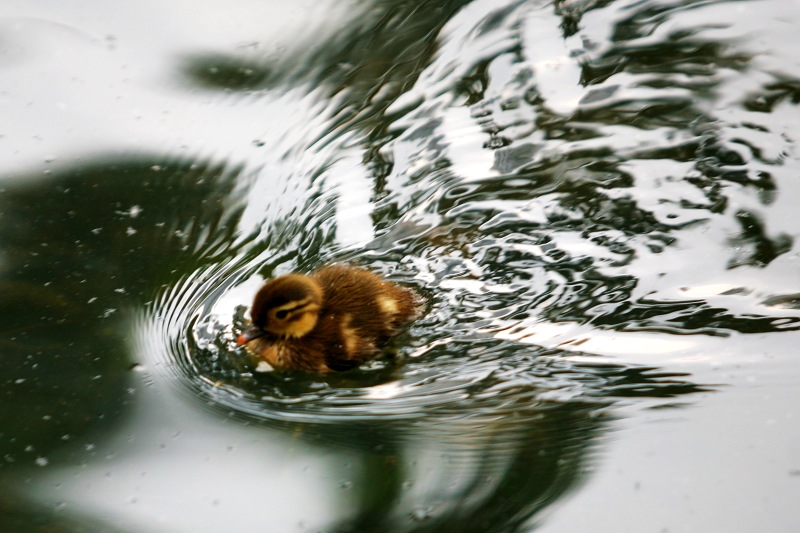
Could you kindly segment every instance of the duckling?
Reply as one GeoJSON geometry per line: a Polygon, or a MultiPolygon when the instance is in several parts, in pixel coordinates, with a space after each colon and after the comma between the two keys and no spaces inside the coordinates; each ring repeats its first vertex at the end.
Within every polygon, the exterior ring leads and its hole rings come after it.
{"type": "Polygon", "coordinates": [[[244,345],[260,359],[276,369],[324,373],[352,368],[376,356],[381,346],[403,326],[418,316],[421,301],[419,296],[411,290],[383,280],[377,275],[364,269],[338,264],[323,267],[309,275],[287,274],[268,281],[256,294],[251,310],[252,323],[237,340],[238,345],[244,345]]]}

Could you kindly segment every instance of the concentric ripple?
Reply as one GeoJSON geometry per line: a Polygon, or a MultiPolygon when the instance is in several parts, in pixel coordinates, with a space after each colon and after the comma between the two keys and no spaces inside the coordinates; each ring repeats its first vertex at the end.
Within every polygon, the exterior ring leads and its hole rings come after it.
{"type": "MultiPolygon", "coordinates": [[[[146,352],[161,354],[161,359],[150,362],[155,369],[167,369],[166,375],[192,395],[204,397],[217,407],[261,420],[301,422],[321,424],[374,420],[430,423],[447,419],[453,423],[467,416],[471,424],[500,423],[507,419],[522,423],[557,405],[573,403],[584,408],[601,409],[613,402],[613,398],[640,396],[667,398],[704,389],[680,376],[650,368],[619,365],[576,363],[564,358],[562,352],[495,338],[458,325],[452,299],[461,291],[453,288],[448,295],[431,295],[421,277],[410,269],[416,264],[409,262],[388,277],[411,286],[430,297],[428,313],[398,338],[384,356],[353,371],[328,375],[314,375],[286,372],[255,373],[250,360],[234,341],[243,324],[244,307],[262,279],[245,274],[250,271],[243,259],[195,273],[163,292],[152,304],[141,333],[150,347],[146,352]],[[157,345],[168,347],[158,351],[157,345]]],[[[452,265],[439,264],[434,275],[439,285],[448,286],[445,278],[453,273],[452,265]]],[[[487,309],[497,304],[489,293],[482,303],[487,309]]],[[[372,257],[372,265],[387,265],[372,257]]],[[[403,426],[413,433],[415,424],[403,426]]]]}
{"type": "Polygon", "coordinates": [[[327,422],[379,419],[406,420],[465,416],[498,420],[555,404],[611,402],[633,396],[661,398],[704,389],[677,375],[633,364],[577,363],[559,348],[576,340],[568,333],[548,342],[541,329],[616,334],[645,333],[655,338],[726,336],[798,330],[795,243],[787,224],[792,207],[779,192],[797,190],[796,179],[783,162],[795,144],[784,132],[791,120],[739,102],[751,74],[764,70],[734,17],[724,16],[716,29],[698,26],[694,13],[715,7],[693,2],[647,6],[634,2],[624,7],[583,4],[565,12],[522,3],[498,11],[480,2],[454,14],[437,36],[438,49],[392,104],[360,98],[357,87],[348,87],[321,107],[313,117],[323,134],[316,143],[277,141],[285,155],[278,177],[257,171],[245,215],[254,237],[239,241],[248,255],[190,274],[161,294],[149,314],[179,379],[214,404],[258,419],[327,422]],[[354,371],[327,376],[255,373],[233,340],[262,275],[314,268],[333,260],[355,261],[429,297],[428,313],[397,340],[391,354],[354,371]],[[573,49],[570,54],[536,47],[542,31],[559,27],[573,49]],[[615,13],[609,34],[597,33],[606,25],[579,27],[576,20],[608,9],[615,13]],[[722,106],[716,95],[728,95],[730,106],[722,106]],[[658,33],[668,19],[671,34],[658,33]]]}

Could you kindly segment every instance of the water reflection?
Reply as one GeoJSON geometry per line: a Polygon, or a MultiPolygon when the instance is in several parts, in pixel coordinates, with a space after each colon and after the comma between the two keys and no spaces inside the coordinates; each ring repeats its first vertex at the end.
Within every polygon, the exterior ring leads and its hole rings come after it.
{"type": "Polygon", "coordinates": [[[5,368],[10,384],[6,389],[1,423],[11,438],[2,439],[2,452],[7,464],[30,459],[31,454],[45,458],[50,450],[88,431],[102,431],[123,415],[129,402],[128,389],[130,358],[125,328],[132,308],[152,299],[162,286],[172,283],[175,272],[195,267],[204,261],[215,263],[231,252],[227,243],[231,230],[225,218],[226,195],[238,170],[198,163],[129,161],[78,168],[44,182],[5,188],[0,199],[3,221],[0,232],[3,254],[2,283],[6,288],[1,306],[5,368]]]}
{"type": "MultiPolygon", "coordinates": [[[[284,513],[283,526],[308,506],[312,524],[338,531],[513,531],[535,528],[545,509],[585,480],[624,405],[676,408],[686,396],[714,388],[671,368],[667,349],[662,368],[636,361],[645,349],[616,362],[578,351],[587,337],[649,335],[653,343],[670,344],[679,336],[697,347],[706,338],[799,329],[792,199],[798,186],[789,160],[797,83],[767,73],[794,65],[778,55],[766,69],[745,37],[750,23],[723,10],[730,2],[476,2],[376,5],[346,31],[331,35],[300,59],[267,57],[248,48],[183,54],[175,61],[180,83],[247,108],[276,110],[259,138],[239,138],[245,157],[180,156],[104,157],[42,176],[23,174],[0,193],[0,280],[6,297],[0,305],[7,382],[2,415],[4,468],[42,482],[56,498],[73,498],[74,515],[136,515],[119,500],[145,464],[158,466],[140,493],[161,489],[165,504],[148,502],[174,526],[239,519],[207,507],[218,491],[232,496],[243,510],[261,490],[279,498],[281,486],[269,482],[284,447],[299,446],[303,460],[313,456],[316,491],[284,513]],[[233,343],[243,310],[262,278],[297,269],[307,271],[333,259],[363,264],[428,296],[428,313],[395,343],[393,354],[354,371],[328,376],[255,373],[233,343]],[[206,490],[170,515],[171,496],[190,481],[206,490]],[[217,485],[208,489],[199,448],[218,461],[217,485]],[[110,464],[120,479],[106,495],[97,481],[110,464]],[[113,456],[105,464],[84,443],[96,441],[113,456]],[[232,460],[220,452],[227,441],[243,452],[232,460]],[[153,450],[165,441],[170,451],[154,460],[153,450]],[[56,471],[49,478],[35,473],[43,464],[56,471]]],[[[125,527],[138,530],[153,524],[130,519],[125,527]]],[[[282,481],[304,487],[292,470],[282,481]]],[[[241,518],[240,529],[261,525],[241,518]]]]}
{"type": "MultiPolygon", "coordinates": [[[[426,527],[472,516],[484,523],[523,523],[579,479],[584,455],[603,425],[611,396],[627,396],[638,388],[650,397],[701,390],[677,376],[641,374],[623,366],[579,365],[559,359],[559,353],[476,335],[459,339],[441,323],[460,324],[452,316],[461,300],[433,298],[432,311],[400,342],[398,357],[354,372],[318,378],[301,375],[254,375],[244,366],[242,354],[231,349],[230,305],[243,302],[241,285],[257,255],[226,245],[243,209],[233,200],[208,202],[230,191],[240,169],[175,162],[137,163],[77,169],[45,185],[5,190],[5,220],[19,220],[4,237],[9,282],[16,271],[44,289],[38,300],[26,295],[23,315],[10,308],[6,324],[30,336],[9,346],[8,354],[19,354],[19,396],[9,393],[5,423],[16,435],[4,451],[7,462],[24,462],[30,452],[54,466],[89,461],[96,455],[83,444],[96,440],[110,425],[138,438],[133,442],[105,446],[122,464],[110,463],[122,480],[123,465],[140,461],[140,442],[153,445],[173,422],[121,423],[132,402],[159,412],[157,405],[185,401],[164,392],[156,401],[146,389],[161,382],[192,390],[187,398],[206,398],[223,421],[236,412],[248,423],[265,421],[317,446],[358,451],[350,486],[352,516],[341,519],[340,530],[362,530],[379,515],[401,529],[426,527]],[[129,357],[130,309],[143,305],[150,310],[134,326],[143,343],[134,353],[149,374],[143,383],[131,382],[129,357]],[[50,387],[64,398],[56,405],[44,401],[41,426],[14,415],[19,409],[35,415],[25,380],[35,387],[50,387]],[[53,357],[40,363],[24,355],[35,348],[53,357]],[[109,182],[109,171],[129,180],[109,182]],[[512,487],[519,499],[508,499],[512,487]],[[44,323],[42,332],[30,326],[44,323]],[[541,471],[543,477],[525,475],[541,471]]],[[[465,274],[458,262],[442,261],[438,282],[465,274]]],[[[405,277],[433,295],[427,284],[405,277]]],[[[55,491],[58,500],[69,499],[63,491],[55,491]]],[[[199,429],[186,434],[201,440],[199,429]]],[[[213,424],[195,413],[191,418],[213,424]]]]}
{"type": "Polygon", "coordinates": [[[437,423],[449,429],[436,432],[433,421],[422,422],[415,428],[422,441],[410,439],[401,445],[386,444],[375,427],[361,439],[373,449],[364,447],[362,473],[355,484],[356,514],[332,530],[337,531],[379,531],[387,527],[393,531],[498,531],[518,529],[570,488],[583,476],[587,450],[604,424],[593,406],[539,402],[529,405],[520,400],[514,417],[500,412],[469,415],[457,411],[437,423]]]}

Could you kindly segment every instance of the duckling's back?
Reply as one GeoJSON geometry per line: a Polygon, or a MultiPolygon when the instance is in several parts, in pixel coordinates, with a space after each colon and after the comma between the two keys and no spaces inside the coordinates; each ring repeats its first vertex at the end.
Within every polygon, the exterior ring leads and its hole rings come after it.
{"type": "Polygon", "coordinates": [[[333,368],[344,362],[358,364],[371,357],[401,327],[417,316],[420,299],[413,291],[383,280],[378,276],[366,270],[342,265],[331,265],[322,268],[311,275],[323,288],[323,304],[320,314],[320,333],[324,332],[325,336],[338,338],[338,342],[327,347],[329,366],[333,368]]]}

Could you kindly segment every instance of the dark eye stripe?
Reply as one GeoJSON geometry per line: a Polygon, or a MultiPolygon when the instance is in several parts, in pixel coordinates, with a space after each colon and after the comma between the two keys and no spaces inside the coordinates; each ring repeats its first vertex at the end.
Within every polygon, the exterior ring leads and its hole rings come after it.
{"type": "Polygon", "coordinates": [[[275,317],[280,320],[282,320],[288,317],[292,319],[299,317],[301,313],[296,313],[297,311],[301,311],[310,306],[308,301],[302,301],[291,307],[285,307],[275,312],[275,317]]]}
{"type": "Polygon", "coordinates": [[[301,303],[303,304],[299,304],[292,307],[285,307],[281,310],[288,312],[286,313],[290,313],[302,308],[306,306],[307,304],[305,303],[301,303]]]}

